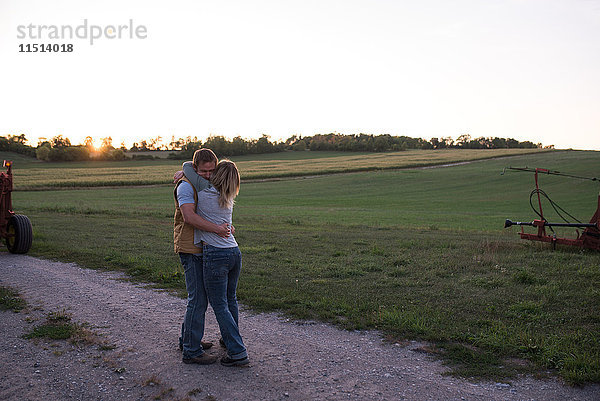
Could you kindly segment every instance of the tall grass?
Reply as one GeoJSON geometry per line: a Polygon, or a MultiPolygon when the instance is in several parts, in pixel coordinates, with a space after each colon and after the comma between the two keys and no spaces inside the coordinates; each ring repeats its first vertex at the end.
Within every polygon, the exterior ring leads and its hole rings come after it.
{"type": "MultiPolygon", "coordinates": [[[[450,149],[435,151],[415,151],[358,154],[337,152],[288,152],[265,155],[251,159],[247,156],[235,158],[244,180],[254,179],[312,175],[381,169],[392,169],[452,163],[529,153],[540,153],[544,150],[532,149],[457,150],[450,149]]],[[[181,161],[161,160],[147,161],[99,162],[50,163],[28,162],[16,164],[14,169],[15,181],[15,188],[20,190],[58,188],[150,185],[167,184],[172,181],[173,172],[180,169],[181,161]]]]}

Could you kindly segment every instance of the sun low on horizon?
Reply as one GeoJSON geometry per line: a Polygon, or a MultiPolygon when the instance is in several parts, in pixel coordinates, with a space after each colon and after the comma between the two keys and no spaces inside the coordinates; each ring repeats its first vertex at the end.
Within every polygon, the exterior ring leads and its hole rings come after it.
{"type": "Polygon", "coordinates": [[[333,133],[405,136],[424,139],[468,136],[509,138],[565,148],[600,150],[600,13],[600,0],[513,0],[448,2],[436,0],[415,3],[406,1],[327,0],[318,2],[283,0],[200,2],[184,0],[173,2],[158,1],[102,2],[64,0],[50,3],[39,0],[3,0],[0,4],[0,78],[2,86],[0,136],[25,134],[31,144],[60,135],[81,144],[89,135],[96,143],[109,136],[116,147],[160,137],[165,144],[173,139],[197,137],[201,141],[212,135],[250,139],[266,135],[278,142],[290,137],[333,133]]]}

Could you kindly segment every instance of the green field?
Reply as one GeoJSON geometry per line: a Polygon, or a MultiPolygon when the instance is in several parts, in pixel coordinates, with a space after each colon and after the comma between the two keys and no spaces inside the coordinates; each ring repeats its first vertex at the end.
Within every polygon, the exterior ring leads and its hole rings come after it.
{"type": "MultiPolygon", "coordinates": [[[[381,169],[391,169],[460,162],[498,157],[509,155],[546,152],[539,149],[517,149],[465,150],[447,149],[433,152],[429,151],[414,150],[402,152],[378,153],[306,152],[287,152],[239,157],[234,160],[238,163],[243,180],[294,176],[317,175],[332,173],[381,169]]],[[[172,172],[180,168],[181,162],[167,159],[143,161],[103,162],[92,161],[88,162],[42,163],[36,160],[19,157],[15,164],[15,188],[23,190],[80,187],[147,185],[166,184],[172,182],[172,172]]],[[[0,159],[4,155],[0,151],[0,159]]]]}
{"type": "MultiPolygon", "coordinates": [[[[446,168],[391,170],[388,158],[377,155],[321,154],[316,152],[276,154],[237,160],[246,179],[259,164],[296,175],[303,163],[312,176],[320,166],[338,166],[338,172],[362,162],[380,170],[273,181],[243,182],[234,213],[236,236],[245,258],[238,297],[255,310],[279,310],[297,318],[320,319],[351,329],[378,328],[392,339],[426,339],[437,345],[432,349],[453,367],[455,373],[463,376],[505,378],[519,372],[536,372],[551,368],[570,383],[600,382],[600,253],[562,247],[553,252],[548,245],[518,240],[517,228],[502,229],[505,218],[529,222],[535,217],[529,206],[529,193],[533,187],[533,174],[509,172],[500,176],[505,165],[541,167],[588,176],[598,176],[600,152],[567,152],[540,153],[481,161],[446,168]]],[[[14,208],[33,220],[35,237],[31,254],[76,262],[89,267],[118,269],[164,288],[185,289],[177,256],[172,253],[172,186],[16,191],[13,195],[14,208]]],[[[582,221],[588,220],[597,209],[598,183],[541,175],[541,186],[556,202],[582,221]]],[[[123,167],[112,163],[87,165],[22,164],[15,179],[29,179],[22,187],[39,188],[48,185],[38,172],[55,170],[56,182],[73,178],[76,170],[117,170],[123,167]]],[[[169,179],[178,161],[127,162],[140,174],[148,169],[169,179]]],[[[448,162],[445,155],[432,150],[428,155],[400,151],[398,158],[412,156],[407,165],[448,162]]],[[[472,154],[453,151],[453,161],[467,160],[472,154]]],[[[81,172],[79,186],[94,181],[81,172]]],[[[548,211],[550,221],[558,219],[548,211]]]]}

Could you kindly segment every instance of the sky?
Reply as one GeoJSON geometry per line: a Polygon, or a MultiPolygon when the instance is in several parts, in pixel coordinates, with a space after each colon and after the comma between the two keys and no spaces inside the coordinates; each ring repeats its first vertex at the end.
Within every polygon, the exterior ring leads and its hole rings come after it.
{"type": "Polygon", "coordinates": [[[97,142],[110,135],[115,145],[159,137],[168,143],[174,137],[206,139],[209,135],[255,138],[265,134],[278,141],[294,135],[308,136],[333,132],[402,135],[413,137],[507,137],[564,148],[600,150],[600,0],[394,0],[135,0],[131,1],[47,0],[0,0],[0,136],[24,133],[35,146],[37,139],[62,135],[79,144],[89,135],[97,142]],[[73,52],[19,52],[34,44],[73,44],[73,52]],[[68,35],[79,26],[79,37],[68,35]],[[103,37],[89,39],[101,29],[103,37]],[[116,38],[118,27],[127,25],[116,38]],[[51,35],[52,25],[60,31],[51,35]]]}

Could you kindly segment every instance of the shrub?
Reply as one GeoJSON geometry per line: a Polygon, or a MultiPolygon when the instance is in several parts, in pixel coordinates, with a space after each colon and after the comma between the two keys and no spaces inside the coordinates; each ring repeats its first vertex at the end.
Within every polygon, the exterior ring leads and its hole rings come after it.
{"type": "Polygon", "coordinates": [[[50,150],[51,150],[49,146],[42,146],[36,149],[36,158],[40,160],[47,161],[49,160],[49,156],[50,150]]]}

